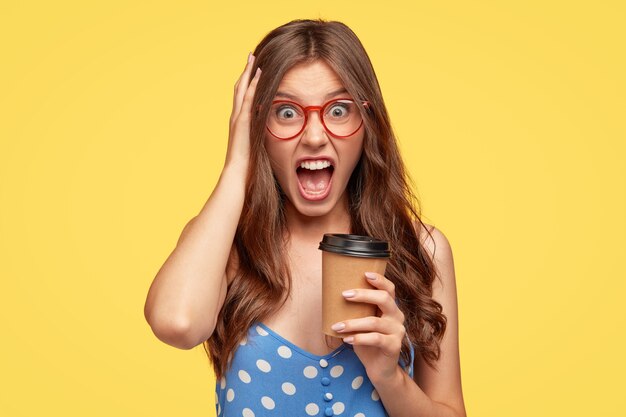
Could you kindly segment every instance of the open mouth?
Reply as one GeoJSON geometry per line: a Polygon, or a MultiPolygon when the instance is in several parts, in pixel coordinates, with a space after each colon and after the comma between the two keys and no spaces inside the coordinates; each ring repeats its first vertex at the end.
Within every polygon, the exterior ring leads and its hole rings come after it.
{"type": "Polygon", "coordinates": [[[304,161],[296,170],[300,191],[304,198],[311,200],[317,200],[326,197],[330,189],[334,168],[329,160],[319,160],[315,161],[304,161]]]}

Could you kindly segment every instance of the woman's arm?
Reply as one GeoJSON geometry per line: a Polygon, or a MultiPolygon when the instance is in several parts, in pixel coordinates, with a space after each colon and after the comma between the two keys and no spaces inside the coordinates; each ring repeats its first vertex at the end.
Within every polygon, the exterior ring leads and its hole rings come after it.
{"type": "Polygon", "coordinates": [[[417,353],[414,365],[414,381],[398,366],[398,372],[386,381],[376,381],[374,384],[388,413],[392,417],[465,417],[466,413],[462,392],[460,367],[458,333],[458,314],[455,275],[452,251],[448,240],[437,228],[431,230],[432,238],[426,237],[424,243],[433,258],[438,275],[442,280],[436,279],[433,284],[433,298],[443,306],[443,313],[447,318],[447,327],[441,343],[441,354],[437,364],[437,370],[431,369],[423,360],[417,353]]]}
{"type": "Polygon", "coordinates": [[[236,256],[232,248],[237,227],[244,203],[246,178],[249,164],[251,105],[260,74],[260,68],[250,82],[254,59],[250,53],[244,72],[236,82],[230,124],[228,147],[224,168],[215,189],[199,214],[186,225],[175,248],[157,274],[149,290],[144,309],[144,315],[156,336],[165,343],[183,349],[189,349],[208,339],[213,332],[226,295],[228,278],[236,267],[236,256]]]}
{"type": "Polygon", "coordinates": [[[214,330],[218,314],[225,299],[227,284],[227,276],[226,269],[244,199],[245,173],[242,169],[232,166],[224,169],[216,187],[200,213],[186,225],[175,248],[157,274],[149,290],[144,309],[144,314],[154,333],[159,339],[168,344],[181,349],[190,349],[210,337],[214,330]]]}

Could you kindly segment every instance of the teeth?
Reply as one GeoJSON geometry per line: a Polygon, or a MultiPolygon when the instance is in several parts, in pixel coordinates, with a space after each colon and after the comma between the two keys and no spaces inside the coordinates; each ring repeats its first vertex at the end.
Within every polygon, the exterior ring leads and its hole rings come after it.
{"type": "Polygon", "coordinates": [[[326,168],[332,165],[331,164],[330,162],[326,160],[318,160],[316,161],[305,161],[301,163],[300,167],[303,168],[311,170],[317,170],[326,168]]]}

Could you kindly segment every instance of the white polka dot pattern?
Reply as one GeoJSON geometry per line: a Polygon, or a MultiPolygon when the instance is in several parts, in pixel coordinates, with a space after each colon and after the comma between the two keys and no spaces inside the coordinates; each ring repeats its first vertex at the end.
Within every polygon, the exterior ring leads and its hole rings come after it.
{"type": "Polygon", "coordinates": [[[239,378],[242,382],[246,383],[250,383],[251,381],[251,377],[249,374],[249,373],[244,370],[240,370],[238,373],[239,378]]]}
{"type": "Polygon", "coordinates": [[[304,376],[310,379],[312,379],[316,377],[318,373],[318,370],[313,366],[307,366],[303,371],[304,376]]]}
{"type": "Polygon", "coordinates": [[[371,399],[374,401],[378,401],[380,398],[378,392],[374,389],[371,394],[371,399]]]}
{"type": "Polygon", "coordinates": [[[296,388],[294,384],[288,382],[284,382],[281,387],[283,392],[288,395],[294,395],[296,392],[296,388]]]}
{"type": "Polygon", "coordinates": [[[281,357],[286,359],[291,358],[292,354],[291,348],[290,350],[289,347],[283,345],[279,347],[277,351],[279,355],[281,357]]]}
{"type": "Polygon", "coordinates": [[[248,408],[244,408],[242,412],[242,416],[245,417],[255,417],[255,413],[250,409],[248,408]]]}
{"type": "Polygon", "coordinates": [[[343,374],[344,370],[344,369],[341,365],[337,365],[333,367],[332,366],[330,373],[332,377],[337,378],[343,374]]]}
{"type": "Polygon", "coordinates": [[[235,397],[235,393],[233,389],[231,387],[227,392],[226,398],[228,402],[232,402],[233,401],[235,397]]]}
{"type": "Polygon", "coordinates": [[[269,410],[273,410],[275,407],[275,403],[273,399],[267,396],[263,396],[261,399],[261,402],[264,407],[269,410]]]}
{"type": "Polygon", "coordinates": [[[358,413],[353,416],[355,417],[366,417],[365,414],[362,413],[358,413]]]}
{"type": "Polygon", "coordinates": [[[335,415],[338,415],[343,413],[345,409],[345,404],[341,402],[336,402],[332,407],[333,411],[335,415]]]}
{"type": "Polygon", "coordinates": [[[258,359],[260,360],[257,360],[256,364],[259,370],[263,371],[263,372],[267,373],[271,371],[271,365],[266,361],[262,359],[258,359]]]}
{"type": "Polygon", "coordinates": [[[358,375],[354,380],[353,380],[351,385],[354,390],[356,390],[361,387],[361,386],[363,382],[363,376],[358,375]]]}
{"type": "Polygon", "coordinates": [[[319,412],[319,407],[317,404],[313,403],[310,403],[306,405],[305,410],[308,415],[313,416],[317,415],[319,412]]]}

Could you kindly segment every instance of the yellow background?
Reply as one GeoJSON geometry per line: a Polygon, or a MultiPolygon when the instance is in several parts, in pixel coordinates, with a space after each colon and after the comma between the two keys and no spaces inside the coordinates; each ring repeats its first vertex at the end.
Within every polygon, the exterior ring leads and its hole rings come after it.
{"type": "Polygon", "coordinates": [[[217,181],[225,154],[233,85],[244,67],[247,54],[269,30],[292,19],[321,17],[345,22],[358,34],[374,63],[403,153],[422,201],[425,221],[440,227],[452,244],[457,270],[463,386],[467,410],[470,416],[625,416],[624,375],[626,371],[624,252],[626,248],[625,9],[622,2],[561,1],[355,2],[334,0],[253,2],[3,1],[0,6],[0,335],[0,416],[214,416],[213,375],[202,346],[184,352],[156,340],[143,316],[144,299],[152,279],[173,248],[184,224],[201,209],[217,181]]]}

